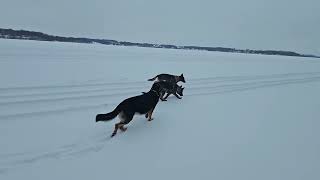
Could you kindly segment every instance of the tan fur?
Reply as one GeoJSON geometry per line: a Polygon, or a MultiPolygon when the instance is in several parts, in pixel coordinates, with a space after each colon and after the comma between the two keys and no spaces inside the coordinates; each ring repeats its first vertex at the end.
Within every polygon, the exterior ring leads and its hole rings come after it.
{"type": "Polygon", "coordinates": [[[179,76],[175,76],[175,81],[178,82],[179,80],[179,76]]]}
{"type": "Polygon", "coordinates": [[[153,120],[152,115],[154,108],[149,111],[147,116],[148,120],[149,121],[153,120]]]}

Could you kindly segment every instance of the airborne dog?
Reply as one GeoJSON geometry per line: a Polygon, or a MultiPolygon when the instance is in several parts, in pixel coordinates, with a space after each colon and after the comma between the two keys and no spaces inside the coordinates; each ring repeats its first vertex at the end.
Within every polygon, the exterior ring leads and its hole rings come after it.
{"type": "MultiPolygon", "coordinates": [[[[169,95],[173,94],[174,95],[179,99],[181,99],[180,95],[181,96],[183,96],[183,92],[184,88],[181,86],[180,86],[173,82],[165,81],[160,81],[157,83],[161,86],[160,99],[163,101],[168,101],[165,99],[167,99],[169,95]],[[165,93],[166,95],[164,98],[165,93]]],[[[145,93],[144,91],[143,93],[145,93]]]]}
{"type": "Polygon", "coordinates": [[[147,80],[149,81],[153,81],[157,79],[157,81],[167,81],[176,83],[180,81],[184,83],[185,83],[185,79],[182,73],[180,76],[168,74],[160,74],[156,76],[153,78],[147,80]]]}
{"type": "Polygon", "coordinates": [[[96,122],[101,121],[108,121],[114,119],[119,114],[120,122],[115,124],[115,127],[113,132],[111,136],[112,137],[116,135],[118,128],[122,131],[126,131],[127,129],[128,128],[123,126],[127,124],[132,120],[135,113],[144,114],[146,114],[146,118],[148,118],[148,122],[149,121],[153,120],[152,115],[153,112],[159,100],[161,91],[162,90],[160,84],[156,81],[152,86],[149,92],[143,94],[138,96],[133,97],[126,99],[119,104],[113,111],[106,114],[100,114],[96,115],[96,122]]]}
{"type": "Polygon", "coordinates": [[[168,101],[165,99],[167,99],[169,95],[173,94],[175,96],[179,99],[181,99],[180,95],[181,96],[183,96],[183,92],[184,88],[183,87],[178,85],[175,83],[170,82],[166,81],[163,81],[159,82],[159,83],[162,88],[162,90],[160,94],[160,99],[163,101],[168,101]],[[165,93],[167,93],[167,94],[164,98],[165,93]]]}

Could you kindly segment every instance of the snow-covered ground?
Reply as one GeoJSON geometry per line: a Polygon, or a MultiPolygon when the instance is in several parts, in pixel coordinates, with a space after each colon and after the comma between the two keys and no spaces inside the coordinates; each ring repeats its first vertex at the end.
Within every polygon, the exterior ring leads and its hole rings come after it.
{"type": "Polygon", "coordinates": [[[267,180],[320,180],[320,120],[320,63],[319,59],[272,56],[221,53],[198,51],[172,50],[65,43],[10,40],[0,40],[0,180],[37,179],[55,180],[62,179],[75,179],[79,180],[96,179],[168,179],[267,180]],[[95,123],[95,114],[110,112],[122,100],[148,90],[152,83],[146,80],[162,72],[176,74],[184,73],[186,79],[184,96],[181,101],[171,96],[167,102],[159,102],[154,113],[154,121],[148,123],[143,116],[135,116],[125,133],[118,133],[114,138],[110,138],[114,125],[119,119],[104,123],[95,123]]]}

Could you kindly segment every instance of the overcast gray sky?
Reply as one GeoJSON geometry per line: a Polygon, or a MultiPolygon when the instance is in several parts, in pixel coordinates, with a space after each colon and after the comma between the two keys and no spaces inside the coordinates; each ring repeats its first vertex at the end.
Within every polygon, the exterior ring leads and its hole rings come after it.
{"type": "Polygon", "coordinates": [[[320,0],[85,0],[0,0],[0,28],[7,28],[33,30],[55,35],[101,38],[139,42],[164,43],[180,45],[221,46],[238,48],[292,50],[302,53],[311,53],[320,55],[320,0]]]}

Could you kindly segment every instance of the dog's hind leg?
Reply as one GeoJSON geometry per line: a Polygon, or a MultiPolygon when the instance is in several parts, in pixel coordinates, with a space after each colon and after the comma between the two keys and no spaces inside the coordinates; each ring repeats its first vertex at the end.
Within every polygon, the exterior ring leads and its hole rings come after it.
{"type": "Polygon", "coordinates": [[[120,117],[121,121],[120,122],[115,124],[115,128],[111,136],[112,137],[116,135],[118,130],[119,129],[124,132],[124,131],[128,130],[126,129],[128,128],[123,126],[127,124],[133,119],[134,113],[130,112],[121,112],[120,117]]]}
{"type": "Polygon", "coordinates": [[[124,124],[123,122],[120,122],[115,124],[115,128],[111,136],[112,137],[116,135],[118,129],[121,128],[119,129],[123,128],[124,124]]]}
{"type": "Polygon", "coordinates": [[[120,130],[124,132],[127,130],[127,127],[123,127],[125,126],[123,125],[119,127],[120,130]]]}

